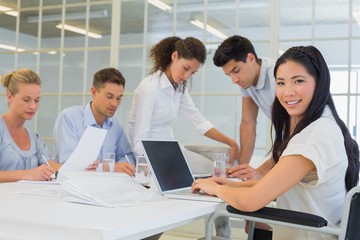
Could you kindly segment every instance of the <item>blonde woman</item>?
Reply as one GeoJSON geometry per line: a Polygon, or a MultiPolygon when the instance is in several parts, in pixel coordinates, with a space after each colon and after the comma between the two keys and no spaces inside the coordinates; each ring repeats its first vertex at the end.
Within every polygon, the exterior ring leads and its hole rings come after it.
{"type": "Polygon", "coordinates": [[[41,81],[38,75],[30,69],[21,69],[5,75],[1,79],[1,83],[6,89],[6,97],[8,104],[8,111],[0,116],[0,182],[12,182],[20,180],[33,180],[46,181],[50,180],[52,174],[58,169],[59,165],[50,159],[50,154],[48,149],[45,144],[41,141],[40,136],[35,132],[24,126],[25,122],[32,119],[36,113],[39,106],[41,94],[41,81]]]}

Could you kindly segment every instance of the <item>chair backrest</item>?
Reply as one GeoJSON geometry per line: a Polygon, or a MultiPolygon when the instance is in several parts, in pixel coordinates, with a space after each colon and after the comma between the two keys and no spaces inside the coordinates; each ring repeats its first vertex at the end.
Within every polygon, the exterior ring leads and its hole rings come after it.
{"type": "Polygon", "coordinates": [[[339,239],[354,240],[359,240],[360,238],[360,229],[359,225],[360,219],[360,186],[358,185],[349,191],[346,198],[344,206],[344,212],[341,223],[341,234],[339,239]]]}

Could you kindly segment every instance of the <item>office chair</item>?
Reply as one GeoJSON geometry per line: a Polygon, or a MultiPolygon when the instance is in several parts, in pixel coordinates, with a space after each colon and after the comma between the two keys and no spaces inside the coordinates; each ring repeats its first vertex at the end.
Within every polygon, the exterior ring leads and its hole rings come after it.
{"type": "Polygon", "coordinates": [[[213,213],[209,218],[206,226],[205,239],[207,240],[211,240],[213,223],[217,217],[224,216],[246,220],[250,222],[250,229],[248,235],[248,240],[252,240],[255,226],[255,222],[259,222],[268,224],[301,229],[329,234],[337,236],[341,240],[360,240],[360,229],[359,225],[360,217],[360,186],[358,185],[349,191],[346,196],[340,227],[331,227],[327,226],[327,222],[324,218],[314,215],[306,213],[270,207],[266,207],[254,212],[244,212],[236,209],[228,205],[225,210],[219,210],[213,213]]]}

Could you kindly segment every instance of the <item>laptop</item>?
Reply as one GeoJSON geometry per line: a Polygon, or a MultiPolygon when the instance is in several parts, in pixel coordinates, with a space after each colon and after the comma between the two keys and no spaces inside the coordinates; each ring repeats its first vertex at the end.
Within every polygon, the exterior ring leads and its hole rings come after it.
{"type": "Polygon", "coordinates": [[[192,193],[191,188],[194,178],[179,144],[177,140],[173,139],[142,139],[141,142],[144,149],[145,155],[151,170],[153,176],[161,194],[169,198],[216,202],[223,202],[223,200],[217,197],[199,193],[192,193]]]}

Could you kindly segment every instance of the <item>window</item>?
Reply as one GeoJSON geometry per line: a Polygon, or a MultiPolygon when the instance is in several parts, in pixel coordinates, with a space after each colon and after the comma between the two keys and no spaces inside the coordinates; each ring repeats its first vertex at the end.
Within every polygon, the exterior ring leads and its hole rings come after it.
{"type": "MultiPolygon", "coordinates": [[[[193,78],[191,90],[195,103],[203,114],[221,131],[238,141],[241,113],[241,97],[237,86],[232,84],[229,78],[223,74],[222,69],[213,65],[212,58],[215,50],[225,37],[237,34],[245,36],[252,41],[259,56],[276,58],[284,51],[294,45],[314,45],[322,51],[329,65],[332,76],[331,90],[340,115],[351,131],[354,137],[360,142],[359,123],[360,99],[359,94],[360,42],[360,0],[333,1],[298,0],[294,1],[266,0],[162,0],[172,9],[164,11],[144,0],[127,1],[95,0],[38,0],[34,1],[2,0],[0,5],[9,8],[0,14],[0,75],[18,68],[26,67],[37,71],[42,79],[43,95],[39,112],[28,125],[39,132],[52,150],[52,128],[58,113],[68,106],[85,104],[90,98],[89,93],[94,72],[104,67],[115,66],[123,73],[127,81],[124,98],[117,113],[126,129],[132,94],[138,84],[148,73],[151,67],[151,63],[148,57],[151,46],[162,38],[172,35],[183,37],[194,36],[205,42],[208,53],[206,63],[193,78]],[[83,33],[68,30],[68,25],[80,29],[83,33]],[[220,34],[210,33],[210,27],[218,30],[220,34]],[[17,12],[18,16],[8,15],[13,11],[17,12]]],[[[196,133],[186,120],[179,118],[174,126],[175,134],[182,144],[219,144],[196,133]]],[[[269,149],[269,121],[261,112],[258,121],[257,138],[255,154],[265,154],[269,149]]],[[[7,108],[3,87],[0,91],[0,108],[3,113],[7,108]]]]}

